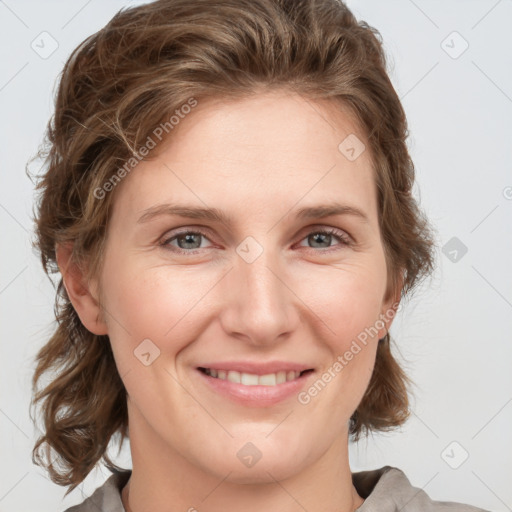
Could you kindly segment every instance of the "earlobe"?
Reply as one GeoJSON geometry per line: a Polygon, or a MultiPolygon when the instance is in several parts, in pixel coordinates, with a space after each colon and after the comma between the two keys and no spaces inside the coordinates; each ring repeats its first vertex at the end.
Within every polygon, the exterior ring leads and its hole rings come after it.
{"type": "Polygon", "coordinates": [[[392,302],[388,303],[387,306],[381,314],[380,318],[384,324],[381,324],[382,328],[379,331],[379,339],[381,339],[388,333],[394,318],[398,310],[400,302],[400,297],[398,294],[398,298],[392,302]]]}
{"type": "Polygon", "coordinates": [[[385,300],[383,304],[384,308],[381,313],[380,318],[384,324],[379,330],[379,339],[381,339],[388,333],[395,316],[400,306],[401,296],[403,284],[403,276],[401,275],[399,279],[399,283],[395,288],[395,292],[391,294],[386,294],[388,295],[387,300],[385,300]]]}
{"type": "Polygon", "coordinates": [[[63,283],[69,298],[83,325],[93,334],[102,335],[108,334],[107,326],[103,319],[101,308],[98,301],[94,295],[83,268],[74,261],[72,257],[73,251],[73,243],[67,243],[56,245],[56,259],[63,279],[63,283]]]}

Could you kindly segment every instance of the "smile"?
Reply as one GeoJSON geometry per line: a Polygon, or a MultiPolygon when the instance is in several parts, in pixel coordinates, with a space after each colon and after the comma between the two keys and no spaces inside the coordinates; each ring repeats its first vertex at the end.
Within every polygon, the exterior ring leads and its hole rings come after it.
{"type": "Polygon", "coordinates": [[[251,373],[241,372],[233,370],[219,370],[208,368],[199,368],[200,371],[211,377],[247,386],[274,386],[296,380],[303,374],[313,370],[295,371],[292,370],[288,371],[283,370],[278,372],[261,375],[251,373]]]}

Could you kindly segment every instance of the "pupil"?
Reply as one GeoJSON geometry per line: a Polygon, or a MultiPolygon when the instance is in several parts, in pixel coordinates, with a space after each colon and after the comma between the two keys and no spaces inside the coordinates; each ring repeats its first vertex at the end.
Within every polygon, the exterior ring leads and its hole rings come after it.
{"type": "Polygon", "coordinates": [[[186,234],[178,238],[178,245],[182,248],[190,249],[199,248],[200,244],[195,243],[195,245],[194,245],[194,241],[193,239],[194,237],[198,238],[202,235],[190,234],[186,234]],[[194,246],[190,248],[190,245],[185,245],[183,248],[183,244],[180,242],[184,239],[185,239],[184,244],[193,244],[194,246]]]}
{"type": "Polygon", "coordinates": [[[310,238],[312,238],[314,247],[317,242],[318,238],[320,238],[320,245],[322,242],[322,238],[324,242],[327,241],[327,248],[330,244],[330,241],[331,235],[327,234],[318,233],[316,234],[311,236],[310,238]]]}

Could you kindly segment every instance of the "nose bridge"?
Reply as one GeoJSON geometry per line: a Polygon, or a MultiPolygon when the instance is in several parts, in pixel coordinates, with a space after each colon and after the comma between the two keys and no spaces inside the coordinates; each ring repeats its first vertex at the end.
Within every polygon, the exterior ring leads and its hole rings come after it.
{"type": "Polygon", "coordinates": [[[280,276],[281,280],[275,275],[279,275],[279,263],[276,264],[277,257],[272,254],[270,250],[266,250],[254,261],[249,263],[244,260],[237,263],[239,274],[245,285],[246,293],[246,298],[251,304],[253,310],[262,314],[272,311],[278,303],[283,305],[282,289],[283,285],[282,280],[284,276],[280,276]]]}
{"type": "Polygon", "coordinates": [[[229,310],[224,312],[225,328],[228,332],[244,335],[255,343],[270,343],[276,340],[280,335],[289,331],[293,328],[294,315],[291,298],[293,296],[286,286],[286,278],[283,274],[284,263],[278,251],[273,249],[269,246],[265,247],[250,236],[237,246],[237,253],[232,271],[228,274],[229,280],[227,284],[230,289],[230,301],[224,305],[229,310]]]}

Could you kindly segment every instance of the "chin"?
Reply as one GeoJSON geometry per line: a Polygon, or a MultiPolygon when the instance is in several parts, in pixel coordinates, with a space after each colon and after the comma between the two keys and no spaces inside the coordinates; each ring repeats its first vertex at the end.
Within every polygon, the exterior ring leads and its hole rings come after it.
{"type": "Polygon", "coordinates": [[[252,484],[273,483],[290,478],[300,472],[322,454],[315,451],[313,446],[308,447],[306,440],[286,436],[284,430],[279,437],[274,433],[268,438],[268,431],[264,434],[257,434],[231,439],[225,443],[218,443],[214,451],[207,454],[203,452],[196,454],[196,459],[207,472],[214,474],[218,478],[237,484],[252,484]],[[207,459],[208,464],[204,465],[207,459]],[[270,438],[275,435],[275,439],[270,438]]]}
{"type": "Polygon", "coordinates": [[[275,484],[276,481],[282,481],[292,477],[301,471],[303,464],[300,464],[296,458],[294,459],[288,456],[278,457],[275,454],[264,462],[261,458],[253,467],[245,467],[240,463],[235,463],[225,464],[224,470],[219,475],[219,466],[215,467],[215,474],[231,483],[248,485],[255,484],[275,484]]]}

